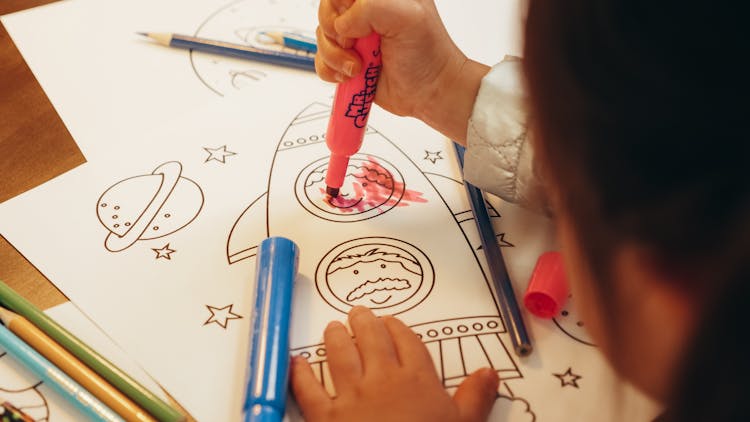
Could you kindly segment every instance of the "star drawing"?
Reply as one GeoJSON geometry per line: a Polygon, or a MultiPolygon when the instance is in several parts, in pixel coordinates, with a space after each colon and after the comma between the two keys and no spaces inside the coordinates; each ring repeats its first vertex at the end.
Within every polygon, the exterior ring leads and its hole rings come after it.
{"type": "Polygon", "coordinates": [[[440,155],[442,151],[431,152],[426,150],[425,149],[426,155],[423,159],[428,160],[435,164],[437,160],[441,160],[444,158],[440,155]]]}
{"type": "Polygon", "coordinates": [[[161,248],[152,248],[152,249],[156,254],[156,255],[155,259],[166,258],[164,259],[171,260],[171,254],[177,251],[175,250],[170,248],[170,246],[168,242],[166,245],[161,248]]]}
{"type": "Polygon", "coordinates": [[[204,147],[203,149],[210,154],[203,163],[206,163],[213,160],[225,164],[226,162],[226,158],[237,154],[234,152],[228,151],[226,145],[222,146],[217,148],[212,148],[204,147]]]}
{"type": "Polygon", "coordinates": [[[241,319],[242,316],[232,312],[233,304],[231,304],[221,308],[215,307],[209,305],[205,305],[211,314],[209,318],[205,321],[203,325],[207,325],[211,323],[215,323],[225,329],[227,328],[228,322],[230,320],[237,319],[241,319]]]}
{"type": "MultiPolygon", "coordinates": [[[[511,243],[507,240],[505,238],[505,233],[499,233],[501,234],[496,234],[496,237],[498,241],[499,246],[502,247],[514,247],[515,245],[511,243]]],[[[477,250],[481,250],[483,249],[482,245],[481,245],[477,247],[477,250]]]]}
{"type": "Polygon", "coordinates": [[[574,374],[570,366],[565,373],[559,374],[552,374],[556,377],[561,381],[561,387],[566,387],[564,386],[570,385],[576,388],[579,388],[577,381],[582,378],[582,376],[574,374]]]}

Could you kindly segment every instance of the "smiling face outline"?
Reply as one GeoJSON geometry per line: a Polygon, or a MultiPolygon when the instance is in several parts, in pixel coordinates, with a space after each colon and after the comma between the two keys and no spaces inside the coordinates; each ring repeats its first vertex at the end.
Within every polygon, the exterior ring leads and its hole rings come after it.
{"type": "Polygon", "coordinates": [[[573,296],[569,295],[567,300],[565,306],[558,315],[553,318],[553,322],[569,337],[576,341],[586,345],[596,347],[596,345],[586,329],[584,323],[579,316],[573,303],[573,296]]]}
{"type": "Polygon", "coordinates": [[[355,154],[350,158],[346,176],[338,197],[330,200],[326,195],[325,175],[328,167],[329,157],[324,157],[312,162],[301,171],[295,182],[295,195],[299,203],[310,213],[325,220],[340,222],[348,222],[361,221],[381,215],[398,205],[404,195],[404,184],[402,175],[391,163],[379,157],[369,154],[355,154]]]}
{"type": "Polygon", "coordinates": [[[337,310],[346,313],[355,305],[361,305],[370,308],[377,314],[398,314],[414,307],[424,300],[434,286],[434,270],[428,258],[415,246],[397,239],[380,237],[356,239],[339,244],[326,254],[316,270],[316,288],[326,302],[337,310]]]}

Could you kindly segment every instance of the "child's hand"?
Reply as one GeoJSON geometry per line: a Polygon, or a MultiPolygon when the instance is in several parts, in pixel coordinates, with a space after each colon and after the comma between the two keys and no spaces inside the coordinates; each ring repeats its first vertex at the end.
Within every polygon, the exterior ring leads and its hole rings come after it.
{"type": "Polygon", "coordinates": [[[349,312],[349,324],[356,339],[356,344],[343,324],[335,321],[329,324],[324,333],[324,337],[331,377],[337,394],[333,399],[315,377],[310,366],[303,357],[295,357],[292,364],[291,383],[294,394],[306,420],[311,422],[320,421],[477,421],[486,419],[496,398],[499,381],[496,372],[488,368],[477,371],[462,383],[452,398],[444,389],[427,350],[417,335],[398,319],[391,317],[377,318],[368,308],[357,306],[349,312]]]}
{"type": "Polygon", "coordinates": [[[375,102],[387,110],[399,115],[406,115],[420,118],[453,139],[462,140],[466,137],[466,126],[481,79],[489,68],[466,58],[449,37],[432,0],[321,0],[317,33],[318,51],[315,60],[317,72],[322,79],[332,82],[341,82],[358,73],[362,67],[359,55],[351,48],[354,39],[369,35],[373,30],[381,35],[381,47],[383,66],[376,94],[375,102]]]}

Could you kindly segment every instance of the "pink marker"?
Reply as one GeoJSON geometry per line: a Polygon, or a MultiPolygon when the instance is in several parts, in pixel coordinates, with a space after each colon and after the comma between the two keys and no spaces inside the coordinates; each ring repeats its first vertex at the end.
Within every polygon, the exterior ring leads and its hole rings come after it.
{"type": "Polygon", "coordinates": [[[363,67],[361,72],[345,82],[338,85],[334,99],[332,112],[326,135],[326,143],[331,152],[329,164],[326,176],[327,194],[333,197],[337,196],[345,178],[350,157],[358,151],[362,143],[371,107],[374,99],[381,67],[382,59],[380,51],[380,36],[374,32],[368,36],[356,40],[353,48],[361,55],[363,67]]]}

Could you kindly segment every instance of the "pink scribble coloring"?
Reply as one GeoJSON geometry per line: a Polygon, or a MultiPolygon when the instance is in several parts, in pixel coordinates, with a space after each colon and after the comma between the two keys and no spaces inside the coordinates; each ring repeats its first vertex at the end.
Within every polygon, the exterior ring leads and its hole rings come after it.
{"type": "MultiPolygon", "coordinates": [[[[427,203],[427,199],[422,197],[423,193],[418,191],[405,189],[404,183],[394,181],[392,176],[373,156],[368,156],[368,161],[361,166],[356,168],[356,172],[347,174],[347,180],[351,180],[351,193],[344,195],[340,195],[335,198],[330,198],[326,201],[331,207],[336,208],[346,213],[353,212],[364,212],[375,207],[383,212],[381,206],[387,210],[394,206],[407,206],[411,203],[427,203]]],[[[321,193],[325,195],[325,190],[321,188],[321,193]]]]}

